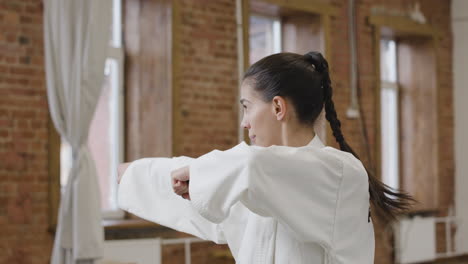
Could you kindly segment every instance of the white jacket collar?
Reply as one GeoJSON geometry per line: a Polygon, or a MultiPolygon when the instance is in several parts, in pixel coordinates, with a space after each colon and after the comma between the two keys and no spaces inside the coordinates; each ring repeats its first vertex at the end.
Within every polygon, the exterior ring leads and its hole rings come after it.
{"type": "Polygon", "coordinates": [[[323,142],[321,140],[317,134],[315,134],[315,135],[311,141],[309,142],[307,146],[318,147],[316,148],[321,148],[325,146],[323,142]]]}

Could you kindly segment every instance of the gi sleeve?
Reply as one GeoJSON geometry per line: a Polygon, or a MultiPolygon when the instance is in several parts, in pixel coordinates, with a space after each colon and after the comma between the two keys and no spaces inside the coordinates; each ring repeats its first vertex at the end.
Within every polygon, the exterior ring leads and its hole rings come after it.
{"type": "Polygon", "coordinates": [[[172,189],[170,173],[174,170],[190,164],[194,159],[182,156],[173,158],[145,158],[137,160],[131,163],[123,175],[118,188],[118,206],[122,209],[145,219],[182,232],[188,233],[203,239],[213,241],[219,244],[226,243],[223,233],[219,225],[210,222],[198,214],[189,201],[182,198],[174,193],[172,189]]]}
{"type": "Polygon", "coordinates": [[[331,243],[336,210],[343,170],[343,165],[340,160],[318,148],[308,147],[294,148],[282,146],[274,146],[266,148],[249,146],[243,142],[230,150],[224,151],[213,151],[195,160],[190,166],[190,180],[189,191],[192,203],[201,215],[213,222],[218,223],[224,220],[229,214],[230,209],[238,200],[253,212],[262,216],[275,218],[291,230],[300,239],[307,242],[313,241],[323,244],[331,243]]]}

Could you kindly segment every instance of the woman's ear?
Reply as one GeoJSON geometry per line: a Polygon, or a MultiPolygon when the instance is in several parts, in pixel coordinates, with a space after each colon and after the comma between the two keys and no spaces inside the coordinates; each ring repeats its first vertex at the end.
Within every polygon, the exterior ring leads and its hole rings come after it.
{"type": "Polygon", "coordinates": [[[283,97],[279,96],[275,96],[272,100],[272,107],[273,113],[276,117],[277,120],[280,121],[284,119],[286,115],[287,110],[287,106],[286,101],[283,97]]]}

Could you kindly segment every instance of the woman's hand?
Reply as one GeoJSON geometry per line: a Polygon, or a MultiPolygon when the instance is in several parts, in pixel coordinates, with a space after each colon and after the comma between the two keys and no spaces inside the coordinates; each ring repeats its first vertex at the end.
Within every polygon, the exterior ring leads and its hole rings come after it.
{"type": "Polygon", "coordinates": [[[124,173],[128,167],[131,163],[122,163],[118,165],[118,182],[119,184],[124,173]]]}
{"type": "Polygon", "coordinates": [[[180,168],[171,172],[171,180],[173,189],[176,194],[182,196],[182,198],[190,200],[189,189],[189,181],[190,177],[189,166],[185,166],[185,167],[180,168]]]}

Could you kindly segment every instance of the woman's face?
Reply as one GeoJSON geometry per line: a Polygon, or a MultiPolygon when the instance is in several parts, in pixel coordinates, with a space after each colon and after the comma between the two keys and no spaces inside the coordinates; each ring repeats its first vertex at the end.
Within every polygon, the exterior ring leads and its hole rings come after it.
{"type": "Polygon", "coordinates": [[[259,146],[267,147],[273,145],[280,145],[281,141],[281,127],[273,103],[263,101],[260,94],[254,90],[249,81],[244,81],[241,87],[240,103],[242,104],[243,110],[243,118],[241,123],[241,127],[248,129],[250,139],[252,144],[259,146]]]}

